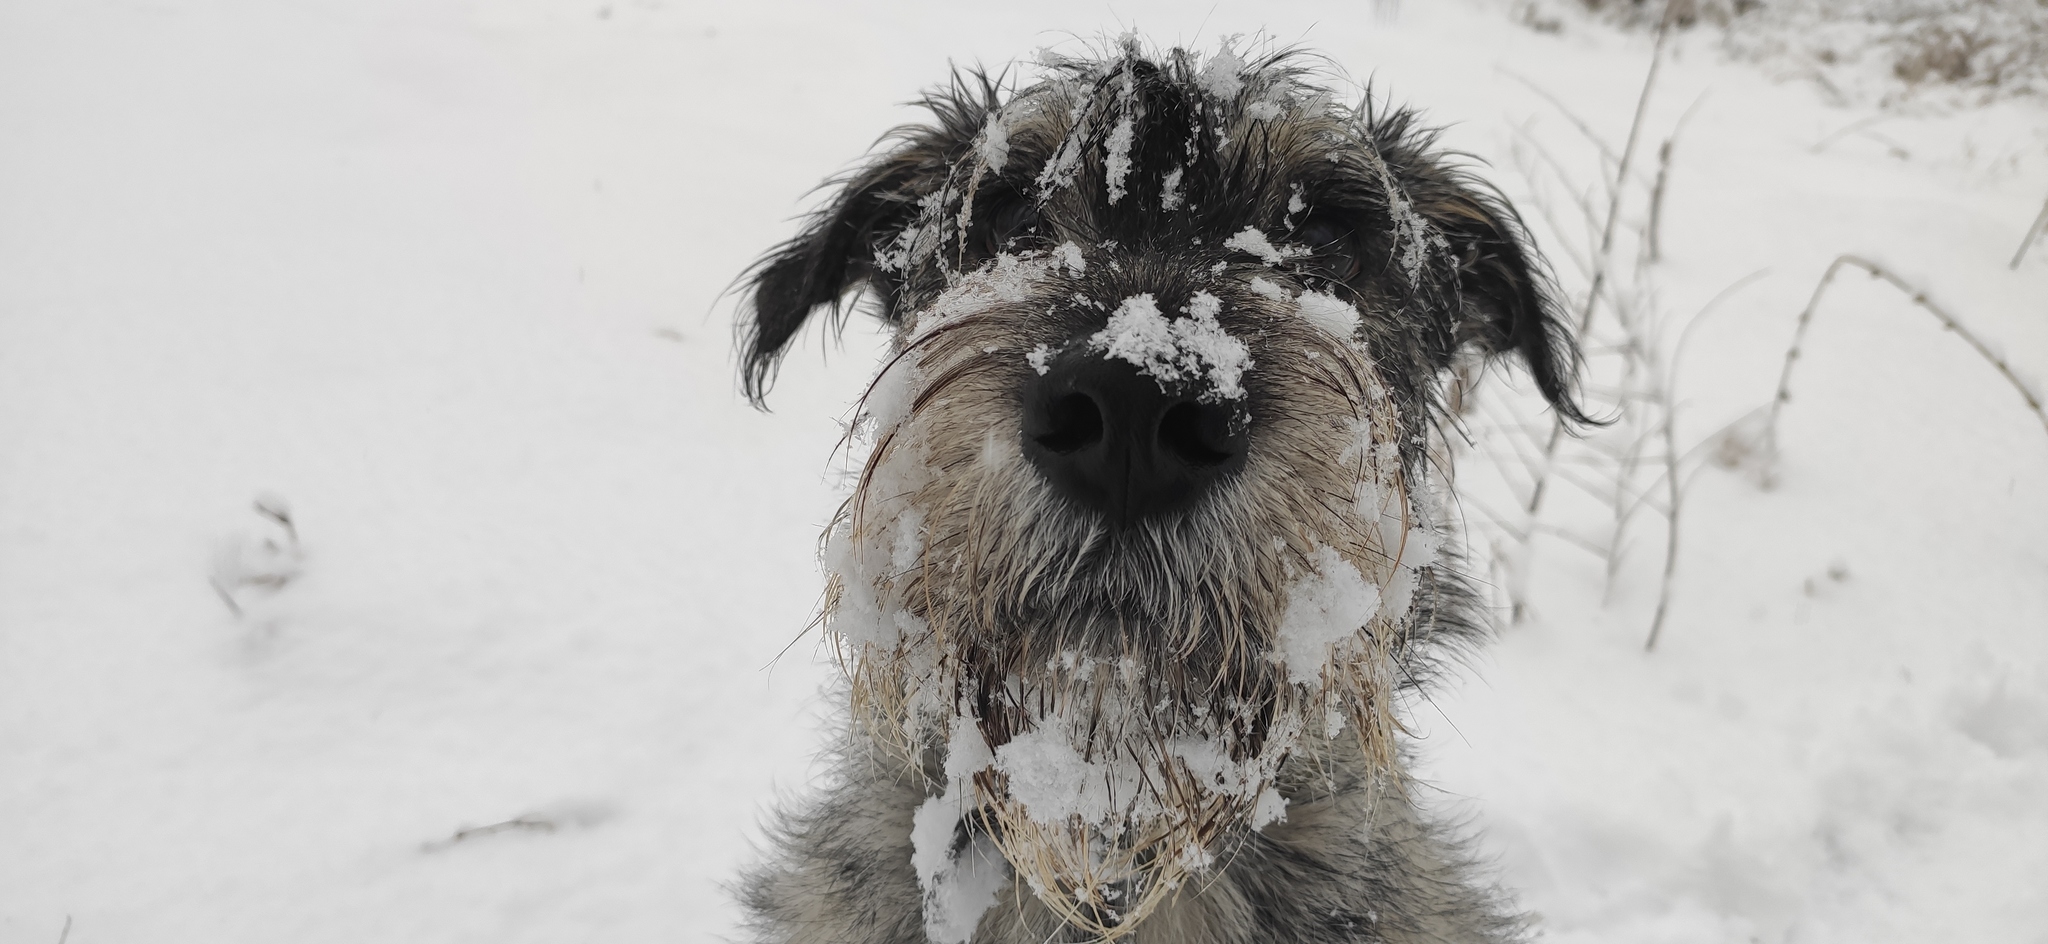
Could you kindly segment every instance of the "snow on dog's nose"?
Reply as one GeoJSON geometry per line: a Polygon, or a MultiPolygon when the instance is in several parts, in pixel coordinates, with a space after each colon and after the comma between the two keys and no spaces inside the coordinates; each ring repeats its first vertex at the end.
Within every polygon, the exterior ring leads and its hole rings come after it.
{"type": "Polygon", "coordinates": [[[1150,294],[1127,298],[1103,330],[1052,358],[1041,353],[1033,362],[1041,371],[1024,394],[1023,451],[1036,468],[1068,499],[1104,514],[1113,525],[1123,526],[1190,506],[1214,484],[1243,467],[1250,432],[1241,376],[1250,365],[1245,346],[1217,325],[1215,296],[1198,293],[1187,317],[1170,320],[1161,315],[1150,294]]]}

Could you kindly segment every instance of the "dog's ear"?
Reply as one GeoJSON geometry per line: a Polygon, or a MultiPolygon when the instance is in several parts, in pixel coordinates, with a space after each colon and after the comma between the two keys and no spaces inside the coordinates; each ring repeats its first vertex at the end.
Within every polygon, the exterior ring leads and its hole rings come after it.
{"type": "Polygon", "coordinates": [[[1376,123],[1373,136],[1388,167],[1413,209],[1446,244],[1440,247],[1451,286],[1442,295],[1444,323],[1437,325],[1426,345],[1440,368],[1448,366],[1458,350],[1470,345],[1489,355],[1517,354],[1527,368],[1540,393],[1561,416],[1575,423],[1598,424],[1585,413],[1574,392],[1581,356],[1547,270],[1534,251],[1520,218],[1494,188],[1429,151],[1430,135],[1410,131],[1404,112],[1376,123]]]}
{"type": "Polygon", "coordinates": [[[1578,401],[1575,390],[1580,354],[1547,273],[1534,258],[1521,222],[1505,202],[1484,190],[1461,188],[1417,198],[1419,209],[1446,239],[1455,269],[1453,342],[1457,347],[1470,344],[1491,355],[1519,354],[1541,394],[1561,416],[1576,423],[1594,423],[1578,401]]]}
{"type": "Polygon", "coordinates": [[[944,186],[960,158],[969,152],[1000,103],[1001,74],[992,75],[976,67],[956,71],[949,84],[927,92],[918,103],[930,113],[929,123],[899,127],[886,138],[894,147],[859,170],[830,184],[839,190],[830,203],[807,219],[800,234],[770,251],[742,277],[750,300],[740,328],[743,392],[759,407],[781,358],[804,323],[821,307],[829,306],[836,325],[844,321],[846,295],[863,285],[878,298],[882,316],[893,321],[904,257],[917,255],[917,247],[894,245],[925,211],[920,202],[944,186]],[[900,265],[888,267],[881,260],[892,255],[900,265]]]}
{"type": "Polygon", "coordinates": [[[739,329],[744,393],[757,407],[761,404],[781,358],[800,329],[819,307],[830,306],[835,325],[844,321],[846,294],[864,285],[878,295],[886,312],[895,286],[876,261],[878,249],[911,222],[918,210],[919,184],[927,172],[914,144],[905,146],[838,182],[840,190],[829,204],[809,217],[798,235],[771,250],[743,276],[748,299],[739,329]]]}

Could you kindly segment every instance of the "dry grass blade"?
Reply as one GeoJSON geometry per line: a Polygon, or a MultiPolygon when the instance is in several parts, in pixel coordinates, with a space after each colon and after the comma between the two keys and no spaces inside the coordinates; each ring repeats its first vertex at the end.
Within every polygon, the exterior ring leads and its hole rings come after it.
{"type": "Polygon", "coordinates": [[[2009,265],[2009,269],[2017,270],[2021,262],[2031,245],[2043,230],[2048,227],[2048,201],[2044,201],[2042,209],[2029,228],[2009,265]]]}
{"type": "Polygon", "coordinates": [[[1792,343],[1787,351],[1777,389],[1769,410],[1763,436],[1766,488],[1773,482],[1775,464],[1779,455],[1777,428],[1783,406],[1790,398],[1789,388],[1794,367],[1801,354],[1806,334],[1819,303],[1838,272],[1847,267],[1859,268],[1905,293],[1914,304],[1933,315],[1945,328],[1961,337],[2019,393],[2028,408],[2048,432],[2048,409],[2044,409],[2040,395],[2015,373],[2006,360],[1949,312],[1929,298],[1927,294],[1879,263],[1851,254],[1836,257],[1825,271],[1799,318],[1792,343]]]}

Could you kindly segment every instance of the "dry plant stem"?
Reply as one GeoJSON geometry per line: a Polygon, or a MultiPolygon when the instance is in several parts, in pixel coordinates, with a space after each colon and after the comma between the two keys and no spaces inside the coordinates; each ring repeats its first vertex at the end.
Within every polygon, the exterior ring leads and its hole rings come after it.
{"type": "Polygon", "coordinates": [[[1884,120],[1888,120],[1892,116],[1883,114],[1869,116],[1851,123],[1826,136],[1810,148],[1810,154],[1820,154],[1830,145],[1848,135],[1864,129],[1884,120]]]}
{"type": "Polygon", "coordinates": [[[2016,270],[2033,242],[2044,229],[2048,227],[2048,201],[2044,201],[2042,209],[2029,228],[2019,247],[2009,265],[2009,269],[2016,270]]]}
{"type": "Polygon", "coordinates": [[[2009,382],[2048,432],[2048,412],[2034,391],[2014,373],[2006,361],[1952,315],[1934,302],[1923,292],[1878,263],[1852,254],[1845,254],[1836,258],[1825,271],[1798,320],[1793,341],[1786,355],[1776,393],[1769,410],[1763,437],[1767,486],[1779,453],[1777,435],[1778,421],[1784,404],[1789,401],[1789,386],[1794,366],[1800,356],[1804,339],[1820,300],[1837,273],[1847,265],[1859,268],[1897,288],[1967,343],[2009,382]]]}
{"type": "Polygon", "coordinates": [[[233,618],[240,619],[243,615],[243,610],[233,596],[229,589],[223,585],[218,578],[209,579],[209,584],[230,611],[233,618]]]}
{"type": "Polygon", "coordinates": [[[1664,447],[1664,482],[1666,490],[1666,552],[1659,587],[1658,602],[1644,646],[1645,653],[1654,652],[1670,608],[1680,545],[1680,530],[1685,484],[1681,482],[1680,467],[1685,457],[1676,447],[1677,386],[1681,356],[1694,328],[1724,301],[1764,275],[1764,270],[1758,270],[1728,286],[1707,302],[1686,325],[1673,349],[1662,387],[1666,407],[1663,413],[1660,432],[1664,447]]]}
{"type": "MultiPolygon", "coordinates": [[[[1523,174],[1533,182],[1536,177],[1519,145],[1524,144],[1540,158],[1567,191],[1573,187],[1570,177],[1556,157],[1525,129],[1517,127],[1512,129],[1518,137],[1517,157],[1523,168],[1523,174]]],[[[1578,209],[1588,244],[1600,225],[1591,205],[1591,195],[1589,187],[1588,191],[1573,194],[1573,204],[1578,209]]],[[[1560,238],[1565,238],[1569,232],[1556,219],[1545,202],[1538,202],[1534,204],[1535,211],[1560,238]]],[[[1580,272],[1590,278],[1592,267],[1592,260],[1579,256],[1568,243],[1562,249],[1580,272]]]]}
{"type": "Polygon", "coordinates": [[[557,825],[550,820],[529,816],[522,816],[513,819],[484,826],[459,829],[448,838],[423,844],[422,851],[432,852],[447,848],[469,839],[514,830],[525,830],[549,833],[556,831],[557,825]]]}
{"type": "Polygon", "coordinates": [[[1673,410],[1666,410],[1662,430],[1667,456],[1666,480],[1667,488],[1667,539],[1664,566],[1660,581],[1658,601],[1644,648],[1646,653],[1654,651],[1668,613],[1680,545],[1680,528],[1683,492],[1678,475],[1673,410]]]}
{"type": "MultiPolygon", "coordinates": [[[[1630,297],[1610,299],[1615,322],[1622,328],[1623,341],[1619,350],[1624,367],[1618,399],[1625,423],[1645,410],[1669,414],[1669,404],[1664,401],[1656,356],[1654,313],[1654,298],[1647,298],[1641,288],[1648,282],[1647,259],[1639,254],[1633,282],[1639,290],[1630,297]]],[[[1603,608],[1611,602],[1625,555],[1623,546],[1633,510],[1641,504],[1630,500],[1630,484],[1636,479],[1645,446],[1655,431],[1633,431],[1616,458],[1612,491],[1613,524],[1609,539],[1602,600],[1603,608]]],[[[1643,234],[1638,246],[1648,239],[1643,234]]]]}
{"type": "Polygon", "coordinates": [[[1660,236],[1662,209],[1671,163],[1672,154],[1679,135],[1706,94],[1702,93],[1680,118],[1670,134],[1659,148],[1659,165],[1651,196],[1647,229],[1647,256],[1649,262],[1656,263],[1662,259],[1660,236]]]}
{"type": "MultiPolygon", "coordinates": [[[[1651,96],[1672,22],[1672,3],[1667,0],[1656,38],[1651,62],[1639,96],[1628,136],[1618,160],[1598,254],[1595,260],[1591,284],[1577,324],[1577,335],[1583,338],[1590,327],[1597,303],[1605,286],[1621,199],[1649,100],[1651,96]]],[[[1543,451],[1543,458],[1526,506],[1526,513],[1533,519],[1540,511],[1547,485],[1549,469],[1566,428],[1563,416],[1556,416],[1543,451]]],[[[1522,608],[1518,604],[1513,617],[1520,618],[1522,608]]]]}
{"type": "Polygon", "coordinates": [[[1572,111],[1558,98],[1529,79],[1509,70],[1509,75],[1551,104],[1589,140],[1600,150],[1604,165],[1621,163],[1621,159],[1617,157],[1597,133],[1572,111]]]}
{"type": "Polygon", "coordinates": [[[1662,259],[1660,236],[1663,199],[1668,181],[1671,159],[1676,137],[1676,132],[1660,145],[1658,153],[1658,170],[1652,190],[1646,236],[1648,262],[1655,263],[1662,259]]]}

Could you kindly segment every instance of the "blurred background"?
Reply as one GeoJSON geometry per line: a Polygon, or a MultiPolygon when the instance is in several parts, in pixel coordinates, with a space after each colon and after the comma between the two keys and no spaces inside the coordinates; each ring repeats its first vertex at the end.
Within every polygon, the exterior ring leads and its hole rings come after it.
{"type": "Polygon", "coordinates": [[[740,936],[725,884],[752,858],[766,810],[805,791],[832,726],[814,548],[846,485],[835,443],[882,345],[867,323],[804,335],[762,414],[735,393],[732,281],[890,127],[919,117],[905,102],[959,65],[1001,66],[1135,32],[1154,45],[1316,50],[1338,87],[1414,106],[1520,207],[1585,332],[1588,397],[1613,427],[1560,437],[1512,372],[1475,375],[1456,424],[1461,530],[1502,630],[1461,676],[1407,707],[1429,804],[1462,821],[1552,942],[2048,941],[2048,362],[2048,6],[2036,0],[1450,0],[1368,3],[693,4],[663,0],[13,0],[0,6],[0,942],[716,941],[740,936]]]}

